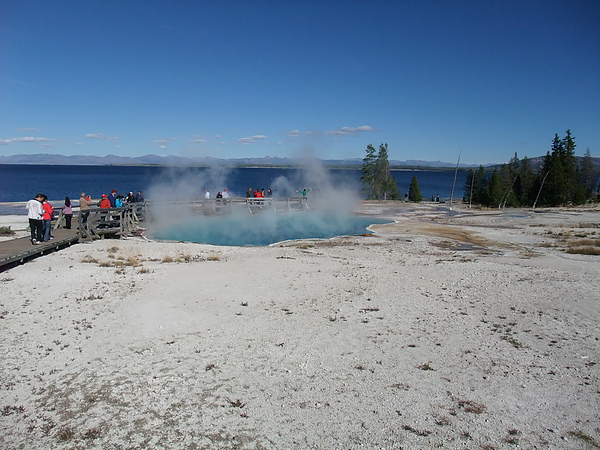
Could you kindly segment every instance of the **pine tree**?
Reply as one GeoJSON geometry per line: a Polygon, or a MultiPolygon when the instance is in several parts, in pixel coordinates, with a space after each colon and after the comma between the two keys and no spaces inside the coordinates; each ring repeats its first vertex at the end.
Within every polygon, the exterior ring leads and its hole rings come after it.
{"type": "Polygon", "coordinates": [[[495,169],[492,174],[489,181],[488,185],[487,194],[487,205],[494,207],[500,207],[505,193],[505,189],[503,181],[501,176],[497,169],[495,169]]]}
{"type": "Polygon", "coordinates": [[[580,179],[585,189],[586,195],[588,198],[592,195],[596,185],[596,176],[593,162],[589,148],[587,148],[581,164],[580,179]]]}
{"type": "Polygon", "coordinates": [[[575,140],[570,130],[566,130],[566,137],[561,140],[556,133],[552,143],[551,152],[547,153],[545,160],[544,166],[540,175],[546,181],[542,189],[540,197],[540,204],[548,206],[552,206],[563,205],[572,203],[576,204],[580,204],[585,202],[586,197],[584,188],[580,182],[579,177],[577,163],[574,152],[576,147],[575,140]]]}
{"type": "Polygon", "coordinates": [[[507,206],[511,207],[518,206],[518,201],[514,187],[520,173],[521,165],[516,152],[509,162],[501,167],[501,171],[503,183],[505,190],[501,206],[503,207],[507,206]]]}
{"type": "Polygon", "coordinates": [[[570,129],[566,129],[566,135],[562,140],[564,150],[561,156],[563,167],[563,177],[565,182],[564,193],[567,203],[581,204],[585,202],[585,194],[579,182],[579,178],[577,161],[575,155],[575,139],[572,135],[570,129]]]}
{"type": "Polygon", "coordinates": [[[410,201],[415,202],[421,202],[423,199],[421,191],[419,187],[418,180],[416,174],[415,176],[414,174],[409,187],[408,197],[410,201]]]}
{"type": "Polygon", "coordinates": [[[565,183],[563,165],[563,159],[561,156],[564,152],[564,147],[563,142],[559,137],[556,133],[551,146],[551,152],[546,153],[543,169],[539,176],[546,179],[540,197],[540,205],[554,206],[566,203],[566,197],[564,187],[565,183]]]}
{"type": "Polygon", "coordinates": [[[396,180],[391,174],[388,157],[388,144],[382,144],[380,146],[377,155],[373,146],[369,144],[366,150],[367,153],[363,161],[361,181],[363,186],[363,193],[370,199],[398,199],[400,194],[398,192],[396,180]]]}
{"type": "Polygon", "coordinates": [[[475,175],[473,191],[473,202],[478,204],[487,205],[489,202],[487,192],[487,181],[485,171],[485,169],[480,165],[475,175]]]}
{"type": "Polygon", "coordinates": [[[474,187],[475,175],[475,171],[472,169],[468,169],[463,187],[463,203],[472,204],[473,202],[474,187]]]}
{"type": "Polygon", "coordinates": [[[376,179],[377,157],[375,149],[370,143],[366,149],[366,155],[363,159],[361,182],[363,187],[363,194],[365,194],[368,199],[376,199],[376,179]]]}
{"type": "Polygon", "coordinates": [[[532,169],[530,160],[526,157],[520,161],[520,171],[518,175],[514,186],[514,190],[518,206],[528,206],[532,205],[536,193],[533,188],[536,179],[536,175],[532,169]]]}
{"type": "Polygon", "coordinates": [[[384,200],[388,199],[397,200],[399,197],[396,180],[391,174],[388,156],[388,143],[384,144],[380,144],[379,151],[377,157],[377,170],[379,181],[379,198],[384,200]]]}
{"type": "Polygon", "coordinates": [[[466,203],[475,204],[487,205],[488,201],[487,190],[487,181],[485,171],[482,165],[476,171],[470,168],[467,172],[467,175],[465,183],[463,187],[464,191],[463,201],[466,203]]]}

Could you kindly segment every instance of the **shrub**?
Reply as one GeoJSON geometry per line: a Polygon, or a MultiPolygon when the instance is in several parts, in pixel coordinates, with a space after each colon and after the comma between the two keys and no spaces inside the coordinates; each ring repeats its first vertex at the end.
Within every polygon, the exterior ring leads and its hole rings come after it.
{"type": "Polygon", "coordinates": [[[3,226],[1,227],[0,228],[0,236],[11,236],[15,234],[15,231],[10,228],[12,227],[8,226],[3,226]]]}

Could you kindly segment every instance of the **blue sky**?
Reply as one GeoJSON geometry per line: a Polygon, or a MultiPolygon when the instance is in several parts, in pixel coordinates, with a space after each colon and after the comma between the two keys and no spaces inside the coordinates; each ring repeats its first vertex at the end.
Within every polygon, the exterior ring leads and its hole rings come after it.
{"type": "Polygon", "coordinates": [[[513,155],[533,157],[545,154],[556,132],[562,137],[569,127],[575,135],[579,156],[589,147],[593,157],[600,155],[600,2],[595,0],[491,1],[433,0],[385,1],[347,0],[227,1],[3,0],[0,4],[0,156],[43,153],[138,156],[150,154],[231,158],[310,154],[323,159],[363,158],[367,144],[388,143],[390,159],[455,162],[460,151],[462,163],[507,162],[513,155]]]}

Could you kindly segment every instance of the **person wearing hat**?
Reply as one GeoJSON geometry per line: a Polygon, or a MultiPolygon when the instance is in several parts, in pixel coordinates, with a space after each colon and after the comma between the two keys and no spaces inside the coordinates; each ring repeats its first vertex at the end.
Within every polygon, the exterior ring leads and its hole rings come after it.
{"type": "Polygon", "coordinates": [[[110,202],[110,207],[114,208],[116,206],[115,204],[117,191],[116,190],[112,190],[110,194],[108,195],[108,199],[110,202]]]}
{"type": "Polygon", "coordinates": [[[230,198],[230,197],[226,189],[223,189],[222,194],[222,198],[230,198]]]}
{"type": "Polygon", "coordinates": [[[107,209],[111,208],[111,203],[106,194],[102,194],[102,197],[100,201],[98,206],[102,209],[107,209]]]}
{"type": "MultiPolygon", "coordinates": [[[[99,208],[102,209],[110,209],[111,205],[109,200],[106,194],[102,194],[101,198],[98,204],[99,208]]],[[[100,222],[105,222],[106,220],[107,215],[103,213],[100,217],[100,222]]],[[[104,224],[100,224],[97,228],[104,228],[108,225],[104,224]]]]}
{"type": "Polygon", "coordinates": [[[90,214],[90,200],[89,196],[86,196],[85,192],[82,192],[79,201],[79,205],[81,213],[81,223],[84,224],[87,222],[89,214],[90,214]]]}

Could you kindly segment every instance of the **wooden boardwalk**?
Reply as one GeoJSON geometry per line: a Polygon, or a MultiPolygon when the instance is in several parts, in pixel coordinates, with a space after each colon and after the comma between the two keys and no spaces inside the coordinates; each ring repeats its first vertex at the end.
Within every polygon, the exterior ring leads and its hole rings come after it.
{"type": "Polygon", "coordinates": [[[0,242],[0,273],[19,264],[23,263],[39,256],[53,252],[69,246],[79,241],[78,230],[74,229],[68,230],[63,228],[59,228],[52,233],[54,237],[52,240],[37,245],[33,245],[29,237],[27,237],[0,242]]]}

